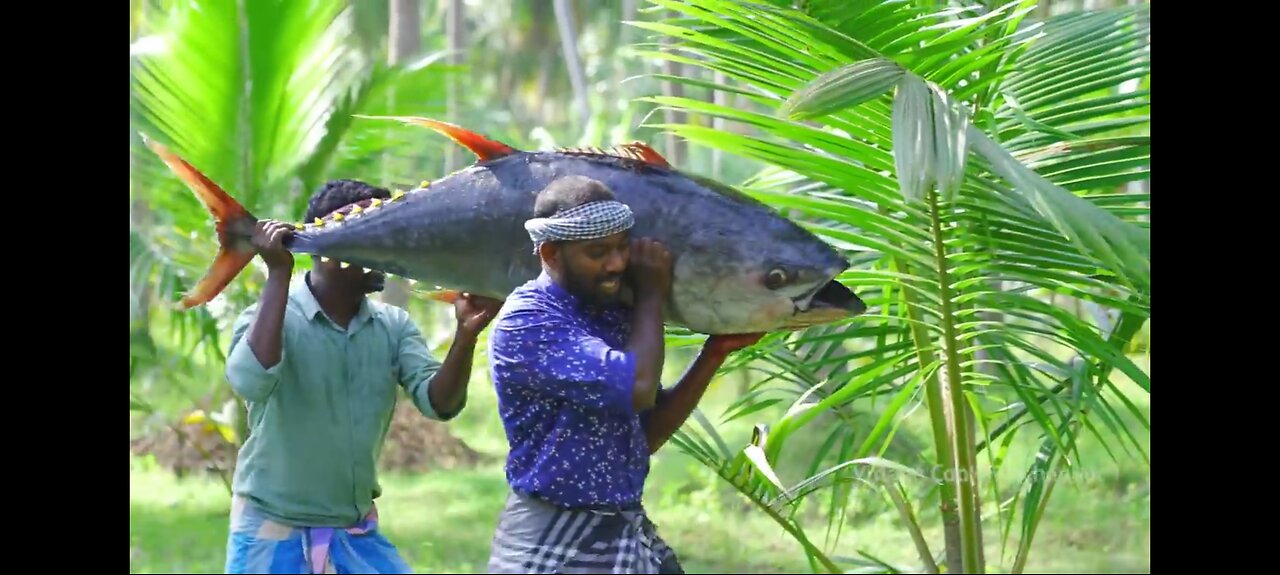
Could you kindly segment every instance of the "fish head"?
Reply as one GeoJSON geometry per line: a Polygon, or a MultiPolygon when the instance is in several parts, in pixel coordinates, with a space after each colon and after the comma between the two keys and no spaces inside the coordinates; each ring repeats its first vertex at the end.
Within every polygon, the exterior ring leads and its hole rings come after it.
{"type": "Polygon", "coordinates": [[[674,313],[684,325],[704,333],[751,333],[782,330],[796,330],[858,316],[866,311],[865,303],[835,278],[851,265],[839,252],[806,229],[739,192],[726,192],[726,199],[688,233],[676,256],[671,303],[674,313]]]}

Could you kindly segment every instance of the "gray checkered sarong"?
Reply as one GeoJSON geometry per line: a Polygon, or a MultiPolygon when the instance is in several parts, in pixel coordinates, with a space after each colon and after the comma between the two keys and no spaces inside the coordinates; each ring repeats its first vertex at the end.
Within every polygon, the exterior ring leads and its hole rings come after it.
{"type": "Polygon", "coordinates": [[[609,511],[559,508],[543,501],[517,493],[511,493],[501,516],[491,548],[488,573],[554,573],[575,574],[598,573],[622,574],[641,573],[684,573],[674,552],[658,535],[655,527],[642,508],[609,511]]]}

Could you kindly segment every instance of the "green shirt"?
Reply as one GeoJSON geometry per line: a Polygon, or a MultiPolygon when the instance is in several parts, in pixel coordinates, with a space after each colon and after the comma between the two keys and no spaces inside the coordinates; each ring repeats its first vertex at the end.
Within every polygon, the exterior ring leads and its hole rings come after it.
{"type": "Polygon", "coordinates": [[[373,500],[381,494],[375,468],[397,399],[397,385],[405,389],[419,411],[430,419],[447,420],[457,414],[436,414],[428,395],[429,382],[442,365],[431,355],[420,332],[404,309],[367,299],[345,330],[328,318],[312,294],[305,276],[293,278],[283,324],[281,361],[269,369],[263,367],[244,338],[256,314],[257,304],[245,310],[236,320],[225,373],[232,387],[247,402],[250,434],[239,453],[233,489],[275,520],[292,525],[345,527],[356,523],[370,511],[373,500]]]}

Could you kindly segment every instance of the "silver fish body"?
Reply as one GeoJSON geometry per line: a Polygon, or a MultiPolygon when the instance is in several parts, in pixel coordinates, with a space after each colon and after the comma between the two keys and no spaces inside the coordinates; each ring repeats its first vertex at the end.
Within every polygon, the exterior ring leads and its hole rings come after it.
{"type": "MultiPolygon", "coordinates": [[[[390,200],[372,200],[345,207],[296,231],[287,248],[298,254],[310,254],[409,278],[440,288],[501,298],[541,273],[541,265],[523,225],[532,215],[535,196],[551,182],[571,174],[599,180],[634,211],[636,222],[630,235],[657,239],[670,250],[675,260],[672,290],[666,311],[667,321],[704,334],[748,333],[802,328],[857,316],[867,309],[861,299],[834,279],[850,265],[833,247],[765,205],[723,184],[677,171],[647,146],[634,143],[612,152],[569,150],[519,151],[457,127],[425,119],[412,120],[451,135],[480,157],[472,166],[390,200]]],[[[217,219],[222,249],[208,274],[182,302],[187,308],[210,300],[254,257],[245,247],[245,236],[256,220],[233,199],[179,157],[149,142],[168,164],[197,193],[217,219]]]]}

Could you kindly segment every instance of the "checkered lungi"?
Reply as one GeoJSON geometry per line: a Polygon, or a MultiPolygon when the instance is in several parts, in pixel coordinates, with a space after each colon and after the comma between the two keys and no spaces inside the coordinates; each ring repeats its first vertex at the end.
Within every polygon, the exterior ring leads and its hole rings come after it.
{"type": "Polygon", "coordinates": [[[501,516],[491,548],[488,573],[557,573],[574,574],[597,573],[625,574],[638,573],[684,573],[676,554],[657,534],[656,527],[648,518],[643,508],[599,510],[593,509],[564,509],[535,498],[514,492],[509,495],[505,509],[501,516]]]}

